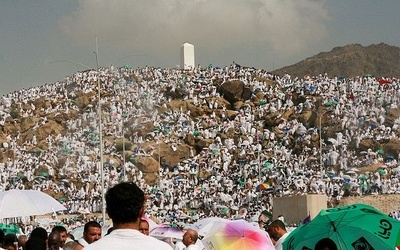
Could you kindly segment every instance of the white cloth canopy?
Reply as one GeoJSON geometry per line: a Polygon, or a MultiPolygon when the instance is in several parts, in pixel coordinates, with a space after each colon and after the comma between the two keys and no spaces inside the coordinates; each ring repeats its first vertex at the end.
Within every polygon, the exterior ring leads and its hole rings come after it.
{"type": "Polygon", "coordinates": [[[47,194],[37,190],[9,190],[0,192],[0,219],[8,218],[23,217],[31,216],[36,215],[41,215],[51,213],[58,211],[67,210],[64,206],[54,198],[47,194]]]}

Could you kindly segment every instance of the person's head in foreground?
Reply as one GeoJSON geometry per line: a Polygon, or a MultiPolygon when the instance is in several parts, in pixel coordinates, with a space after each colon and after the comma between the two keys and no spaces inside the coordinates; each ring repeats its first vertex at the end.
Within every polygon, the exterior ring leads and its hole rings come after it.
{"type": "Polygon", "coordinates": [[[106,201],[106,205],[108,215],[112,219],[114,228],[118,228],[122,224],[130,223],[135,222],[139,222],[144,211],[145,197],[144,193],[136,184],[132,183],[125,182],[116,185],[108,190],[105,197],[106,201]]]}
{"type": "Polygon", "coordinates": [[[84,228],[83,237],[86,242],[90,244],[98,240],[102,237],[102,230],[101,226],[98,222],[94,221],[88,221],[84,226],[84,228]]]}
{"type": "Polygon", "coordinates": [[[198,238],[198,234],[197,231],[190,229],[188,230],[187,230],[183,236],[182,240],[183,244],[187,247],[191,245],[195,244],[198,238]]]}
{"type": "Polygon", "coordinates": [[[60,225],[58,225],[53,227],[51,232],[58,232],[60,234],[61,238],[61,243],[60,247],[64,247],[63,246],[65,243],[68,237],[68,235],[67,231],[65,227],[60,225]]]}
{"type": "Polygon", "coordinates": [[[149,235],[149,224],[146,220],[142,219],[141,220],[139,226],[139,231],[146,235],[149,235]]]}
{"type": "Polygon", "coordinates": [[[27,241],[25,245],[25,250],[47,250],[47,245],[46,241],[42,238],[38,237],[30,237],[27,241]]]}
{"type": "Polygon", "coordinates": [[[55,232],[51,232],[48,237],[48,249],[51,250],[58,250],[61,246],[62,241],[61,234],[57,231],[53,231],[55,232]]]}
{"type": "Polygon", "coordinates": [[[116,249],[120,250],[143,249],[155,249],[172,250],[172,247],[166,243],[162,241],[139,232],[140,222],[145,209],[145,197],[144,193],[136,184],[129,182],[124,182],[115,185],[108,190],[105,196],[106,202],[106,208],[108,215],[111,219],[113,224],[113,231],[106,236],[84,247],[83,250],[103,250],[116,249]]]}
{"type": "Polygon", "coordinates": [[[279,220],[275,220],[268,226],[267,231],[271,239],[277,241],[286,233],[287,233],[285,225],[282,221],[278,219],[279,220]]]}

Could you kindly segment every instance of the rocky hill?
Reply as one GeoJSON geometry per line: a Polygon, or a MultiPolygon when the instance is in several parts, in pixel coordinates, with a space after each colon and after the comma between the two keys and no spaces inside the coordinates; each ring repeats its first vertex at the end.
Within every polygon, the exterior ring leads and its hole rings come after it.
{"type": "MultiPolygon", "coordinates": [[[[367,76],[359,81],[359,92],[351,92],[354,82],[345,80],[340,82],[322,77],[316,80],[290,82],[285,76],[280,78],[262,70],[231,65],[228,70],[214,68],[196,69],[192,71],[153,68],[133,69],[129,68],[90,70],[67,77],[65,81],[16,92],[3,97],[0,104],[0,174],[2,178],[2,188],[47,188],[49,192],[72,203],[76,200],[88,201],[88,192],[96,202],[100,199],[99,158],[103,158],[106,187],[125,179],[143,181],[153,187],[163,181],[188,182],[195,176],[202,181],[218,184],[212,177],[226,171],[229,184],[240,190],[246,187],[238,202],[242,202],[248,190],[255,190],[260,176],[273,187],[281,174],[292,174],[297,177],[314,175],[329,181],[334,176],[321,175],[320,168],[338,174],[344,166],[355,169],[366,178],[373,178],[388,157],[398,159],[400,144],[399,97],[393,94],[399,83],[396,79],[384,87],[375,79],[367,76]],[[296,173],[284,173],[283,168],[293,168],[296,173]],[[343,135],[341,144],[334,140],[339,133],[343,135]],[[333,149],[339,151],[346,162],[334,154],[333,149]],[[313,84],[321,84],[316,92],[309,86],[313,84]],[[370,86],[377,94],[367,95],[370,86]],[[101,96],[101,106],[98,101],[99,85],[101,96]],[[298,169],[300,165],[308,170],[298,169]],[[99,147],[104,149],[101,155],[99,147]]],[[[350,45],[347,59],[341,62],[350,68],[360,60],[352,54],[357,54],[351,47],[363,48],[358,45],[350,45]]],[[[296,178],[292,178],[285,195],[300,194],[305,191],[297,186],[296,178]]],[[[192,190],[193,195],[215,194],[216,189],[205,189],[199,186],[192,190]]],[[[182,201],[184,209],[200,208],[203,204],[187,204],[182,201]]],[[[351,194],[351,186],[346,186],[345,197],[351,194]]],[[[277,195],[283,195],[281,184],[276,190],[277,195]]],[[[361,75],[370,71],[354,74],[348,72],[349,76],[361,75]]],[[[383,170],[388,179],[392,176],[383,170]]],[[[386,167],[388,171],[396,166],[386,167]]],[[[228,199],[220,204],[228,204],[228,199]]]]}
{"type": "Polygon", "coordinates": [[[277,70],[273,71],[273,73],[280,75],[287,73],[294,77],[303,77],[307,75],[313,76],[326,73],[331,77],[335,76],[339,77],[341,76],[348,77],[363,76],[369,74],[378,77],[400,77],[400,48],[398,47],[388,45],[384,43],[370,45],[365,47],[359,44],[352,44],[341,47],[337,47],[328,52],[322,52],[299,62],[293,65],[287,66],[277,70]]]}

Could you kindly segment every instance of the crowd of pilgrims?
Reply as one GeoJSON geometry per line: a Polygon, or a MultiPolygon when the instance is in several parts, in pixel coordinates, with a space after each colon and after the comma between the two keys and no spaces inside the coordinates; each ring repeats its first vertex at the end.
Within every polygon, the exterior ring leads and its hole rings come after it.
{"type": "MultiPolygon", "coordinates": [[[[0,190],[25,189],[27,180],[35,190],[50,190],[55,194],[64,194],[60,201],[69,209],[64,213],[96,213],[102,210],[101,195],[102,189],[99,162],[98,156],[100,152],[99,139],[98,82],[101,86],[101,105],[108,107],[102,109],[102,133],[107,136],[121,137],[126,128],[123,122],[137,118],[137,122],[129,126],[136,126],[149,121],[157,128],[150,139],[133,133],[126,137],[136,147],[131,158],[141,156],[152,156],[161,140],[175,150],[188,134],[214,141],[199,152],[191,149],[190,157],[173,166],[162,164],[159,170],[159,181],[157,185],[147,185],[140,170],[130,161],[124,162],[115,144],[104,139],[103,154],[113,156],[112,160],[104,162],[104,181],[106,190],[122,180],[135,181],[149,196],[147,214],[163,222],[176,224],[195,221],[200,218],[214,216],[253,219],[263,210],[272,211],[274,197],[307,194],[326,194],[328,203],[334,204],[346,195],[400,194],[400,153],[389,155],[376,147],[361,151],[360,144],[366,137],[376,142],[400,139],[400,116],[389,124],[386,120],[389,110],[399,110],[400,100],[400,80],[395,78],[376,78],[370,75],[349,78],[328,76],[324,74],[294,78],[287,74],[282,76],[274,75],[266,71],[242,66],[234,63],[225,67],[196,67],[190,70],[153,68],[107,67],[75,73],[63,81],[13,92],[2,97],[0,101],[0,126],[6,126],[11,112],[16,110],[21,118],[34,116],[38,109],[46,114],[67,114],[78,111],[79,116],[67,121],[68,134],[50,134],[46,139],[47,148],[39,152],[30,150],[39,144],[36,134],[29,140],[23,140],[21,132],[15,135],[2,133],[5,139],[0,149],[3,153],[12,150],[14,154],[0,165],[0,190]],[[250,99],[237,109],[234,116],[228,115],[229,108],[217,101],[221,94],[214,82],[223,83],[239,79],[252,90],[250,99]],[[163,93],[165,89],[183,92],[183,99],[198,107],[205,105],[217,112],[193,118],[187,110],[179,109],[159,113],[157,108],[166,106],[174,98],[163,93]],[[263,125],[265,117],[273,113],[278,113],[277,119],[292,108],[297,115],[309,111],[318,112],[318,105],[325,105],[318,124],[303,124],[299,119],[282,119],[277,127],[269,128],[263,125]],[[327,139],[321,131],[321,119],[329,119],[342,129],[333,137],[327,139]],[[89,94],[89,104],[82,112],[75,100],[77,93],[89,94]],[[49,101],[53,104],[45,108],[35,107],[34,101],[38,99],[49,101]],[[149,140],[155,140],[154,148],[148,152],[139,146],[149,140]],[[320,146],[312,146],[311,138],[323,134],[320,146]],[[239,139],[220,137],[231,128],[239,139]],[[378,169],[365,172],[361,168],[373,164],[381,164],[378,169]],[[263,92],[265,99],[251,104],[258,92],[263,92]],[[301,152],[293,152],[293,144],[304,144],[301,152]],[[45,175],[34,175],[39,167],[47,169],[45,175]],[[303,97],[301,102],[293,100],[293,96],[303,97]],[[266,84],[265,79],[273,80],[276,84],[266,84]],[[79,180],[82,185],[77,185],[71,180],[79,180]],[[58,160],[62,157],[67,159],[61,164],[58,160]],[[209,175],[199,175],[206,171],[209,175]]],[[[32,129],[36,129],[50,121],[44,116],[32,129]]]]}

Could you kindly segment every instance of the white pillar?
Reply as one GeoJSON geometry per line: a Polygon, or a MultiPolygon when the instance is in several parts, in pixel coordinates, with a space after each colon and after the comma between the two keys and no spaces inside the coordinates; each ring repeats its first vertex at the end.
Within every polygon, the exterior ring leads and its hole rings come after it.
{"type": "Polygon", "coordinates": [[[181,50],[181,68],[184,69],[193,69],[195,66],[194,49],[194,45],[193,45],[186,42],[182,45],[181,50]]]}

